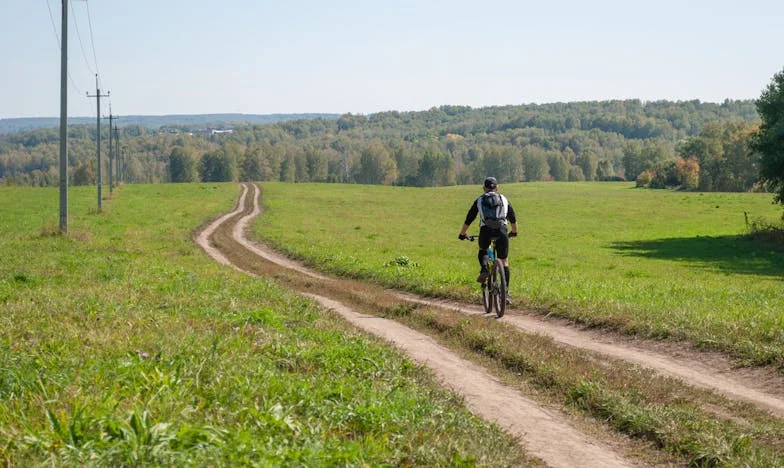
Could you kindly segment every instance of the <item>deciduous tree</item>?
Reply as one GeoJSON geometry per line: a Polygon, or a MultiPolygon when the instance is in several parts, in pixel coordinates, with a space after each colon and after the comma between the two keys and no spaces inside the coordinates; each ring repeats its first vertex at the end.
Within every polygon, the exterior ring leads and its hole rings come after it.
{"type": "Polygon", "coordinates": [[[175,183],[186,182],[193,182],[197,180],[196,161],[190,150],[180,146],[178,146],[172,149],[169,160],[169,166],[170,180],[175,183]]]}
{"type": "Polygon", "coordinates": [[[768,86],[755,103],[762,122],[759,129],[753,140],[752,147],[761,154],[761,176],[776,193],[776,201],[784,205],[784,70],[775,74],[768,86]]]}
{"type": "Polygon", "coordinates": [[[359,168],[357,176],[357,181],[361,183],[370,184],[389,184],[393,183],[397,177],[397,170],[395,161],[391,156],[389,149],[382,142],[374,141],[369,144],[360,154],[359,168]]]}
{"type": "Polygon", "coordinates": [[[257,147],[246,149],[240,167],[240,174],[239,181],[260,181],[264,180],[264,170],[261,159],[261,149],[257,147]]]}
{"type": "Polygon", "coordinates": [[[200,160],[198,168],[199,175],[202,181],[207,182],[224,182],[233,180],[233,168],[230,160],[222,150],[219,150],[211,152],[205,153],[200,160]]]}

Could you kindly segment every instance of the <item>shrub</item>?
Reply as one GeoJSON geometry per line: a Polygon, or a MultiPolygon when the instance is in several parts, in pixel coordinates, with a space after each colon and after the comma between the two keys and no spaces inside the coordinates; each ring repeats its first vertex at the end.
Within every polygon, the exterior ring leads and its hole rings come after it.
{"type": "Polygon", "coordinates": [[[653,178],[657,174],[651,170],[645,170],[639,174],[636,179],[636,187],[649,187],[653,178]]]}

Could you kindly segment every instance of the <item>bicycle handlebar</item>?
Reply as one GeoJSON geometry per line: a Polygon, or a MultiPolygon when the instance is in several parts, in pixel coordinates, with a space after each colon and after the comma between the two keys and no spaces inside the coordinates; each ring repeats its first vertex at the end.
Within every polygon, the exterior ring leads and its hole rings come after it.
{"type": "MultiPolygon", "coordinates": [[[[459,237],[460,240],[468,240],[472,242],[478,239],[480,237],[477,235],[465,235],[463,238],[459,237]]],[[[509,233],[508,236],[510,238],[517,237],[518,233],[509,233]]]]}

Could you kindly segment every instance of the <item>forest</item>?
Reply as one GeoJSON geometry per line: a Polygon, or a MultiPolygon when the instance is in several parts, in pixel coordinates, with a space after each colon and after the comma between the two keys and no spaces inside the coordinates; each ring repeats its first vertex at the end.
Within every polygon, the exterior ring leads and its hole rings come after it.
{"type": "MultiPolygon", "coordinates": [[[[440,186],[477,183],[490,174],[503,182],[636,180],[638,186],[709,191],[759,191],[759,155],[750,150],[750,139],[761,122],[753,100],[726,100],[722,102],[616,100],[612,101],[533,104],[473,108],[465,106],[442,106],[419,112],[382,112],[366,115],[319,116],[265,124],[237,121],[211,129],[202,123],[172,123],[154,128],[120,122],[116,134],[120,143],[112,145],[113,169],[123,183],[147,183],[248,180],[257,181],[326,182],[419,186],[440,186]]],[[[0,134],[0,183],[7,185],[53,186],[58,184],[59,132],[55,127],[0,134]]],[[[97,183],[96,126],[79,124],[68,126],[69,184],[80,185],[97,183]]],[[[101,145],[105,175],[110,161],[108,130],[102,125],[101,145]]]]}

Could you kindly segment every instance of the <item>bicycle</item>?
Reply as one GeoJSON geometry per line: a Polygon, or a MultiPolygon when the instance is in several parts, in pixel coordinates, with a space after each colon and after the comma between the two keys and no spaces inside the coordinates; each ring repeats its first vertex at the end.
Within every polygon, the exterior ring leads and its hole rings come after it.
{"type": "MultiPolygon", "coordinates": [[[[490,313],[494,310],[497,318],[503,317],[506,307],[507,286],[504,268],[496,265],[495,256],[496,239],[492,239],[488,251],[489,262],[488,267],[489,273],[486,279],[482,284],[482,297],[485,313],[490,313]]],[[[476,235],[466,236],[466,239],[472,242],[480,237],[476,235]]]]}

